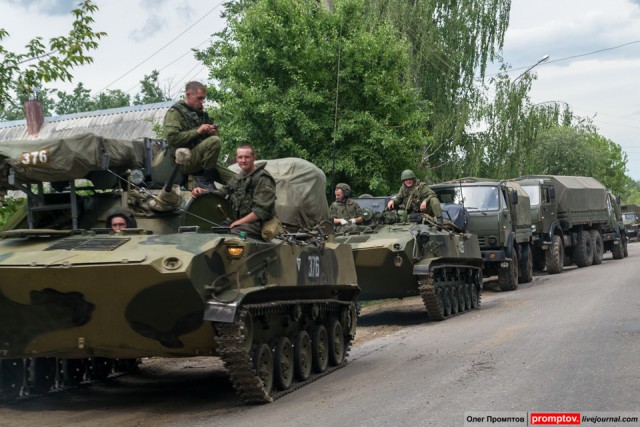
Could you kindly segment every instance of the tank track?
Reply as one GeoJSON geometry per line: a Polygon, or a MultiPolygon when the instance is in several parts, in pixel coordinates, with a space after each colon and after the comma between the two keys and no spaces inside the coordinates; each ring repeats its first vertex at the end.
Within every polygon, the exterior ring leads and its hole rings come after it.
{"type": "MultiPolygon", "coordinates": [[[[305,381],[295,381],[287,390],[277,390],[273,385],[273,391],[266,390],[263,380],[259,378],[254,367],[252,353],[246,349],[245,319],[249,316],[253,319],[267,315],[285,318],[289,317],[296,306],[301,307],[301,313],[315,313],[309,316],[318,319],[340,318],[341,314],[347,312],[355,315],[355,303],[350,301],[326,300],[295,300],[289,301],[272,302],[261,304],[250,304],[242,306],[236,316],[236,321],[232,323],[215,323],[216,337],[219,352],[234,388],[245,403],[266,403],[271,402],[345,366],[352,339],[355,335],[355,327],[352,334],[345,332],[344,347],[344,359],[340,364],[328,367],[324,372],[314,371],[305,381]]],[[[308,319],[295,321],[300,326],[299,331],[307,329],[311,326],[318,324],[317,320],[312,321],[308,319]]],[[[351,322],[355,325],[355,319],[348,318],[345,322],[351,322]]],[[[272,336],[272,340],[278,337],[272,336]]]]}
{"type": "Polygon", "coordinates": [[[451,265],[440,265],[432,266],[429,273],[418,277],[418,288],[429,318],[435,320],[441,321],[454,315],[461,314],[472,309],[480,309],[480,292],[482,288],[482,271],[477,267],[453,264],[451,265]]]}

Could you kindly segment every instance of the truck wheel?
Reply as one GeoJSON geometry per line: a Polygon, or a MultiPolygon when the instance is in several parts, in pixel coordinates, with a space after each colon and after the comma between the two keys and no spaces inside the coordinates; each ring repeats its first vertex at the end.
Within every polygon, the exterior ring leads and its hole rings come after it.
{"type": "Polygon", "coordinates": [[[602,263],[603,259],[604,248],[603,243],[602,236],[598,230],[590,230],[590,234],[593,245],[593,265],[598,265],[602,263]]]}
{"type": "Polygon", "coordinates": [[[551,241],[551,245],[545,253],[545,260],[547,272],[550,274],[558,274],[562,272],[564,267],[564,249],[561,236],[557,235],[553,235],[551,241]]]}
{"type": "MultiPolygon", "coordinates": [[[[507,291],[516,290],[518,286],[518,265],[517,254],[518,253],[514,253],[508,267],[506,268],[501,267],[498,271],[498,278],[499,286],[502,291],[507,291]]],[[[515,252],[515,246],[513,251],[515,252]]]]}
{"type": "Polygon", "coordinates": [[[624,257],[623,238],[619,239],[618,244],[613,243],[611,250],[613,258],[614,259],[621,259],[624,257]]]}
{"type": "Polygon", "coordinates": [[[628,242],[629,240],[626,235],[623,235],[623,255],[624,257],[628,257],[628,242]]]}
{"type": "Polygon", "coordinates": [[[519,273],[518,283],[528,283],[532,281],[533,277],[533,259],[532,255],[531,246],[528,242],[520,245],[519,269],[519,273]]]}
{"type": "Polygon", "coordinates": [[[533,249],[532,247],[533,261],[533,269],[536,271],[543,271],[545,268],[546,261],[545,260],[545,253],[542,249],[538,247],[534,247],[533,249]]]}
{"type": "Polygon", "coordinates": [[[590,234],[588,230],[583,230],[576,245],[573,249],[572,254],[572,261],[580,268],[586,267],[592,265],[593,261],[593,246],[590,234]]]}

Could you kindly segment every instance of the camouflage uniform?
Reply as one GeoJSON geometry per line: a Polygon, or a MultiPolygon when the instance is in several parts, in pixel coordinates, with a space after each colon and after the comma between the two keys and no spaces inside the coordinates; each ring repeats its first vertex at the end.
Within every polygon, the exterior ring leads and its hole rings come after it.
{"type": "Polygon", "coordinates": [[[181,166],[182,174],[196,174],[202,172],[213,174],[210,178],[226,183],[235,175],[223,165],[218,164],[218,160],[221,150],[221,139],[216,135],[198,134],[197,129],[203,124],[214,124],[207,112],[202,109],[198,111],[183,101],[179,101],[172,106],[165,115],[163,127],[164,135],[169,145],[169,154],[174,160],[176,148],[187,147],[191,150],[191,159],[181,166]]]}
{"type": "Polygon", "coordinates": [[[403,184],[395,200],[396,205],[406,210],[407,214],[416,213],[420,213],[420,206],[422,201],[426,199],[426,213],[431,216],[441,219],[442,217],[442,212],[439,201],[435,192],[428,187],[425,183],[416,179],[415,183],[411,188],[407,187],[403,184]]]}
{"type": "MultiPolygon", "coordinates": [[[[329,213],[331,218],[341,218],[347,220],[354,218],[363,217],[363,211],[357,202],[356,202],[348,198],[342,201],[335,201],[330,205],[329,213]]],[[[355,233],[361,231],[360,227],[355,224],[346,224],[335,227],[336,231],[343,233],[355,233]]]]}
{"type": "Polygon", "coordinates": [[[232,233],[237,234],[243,232],[252,237],[262,239],[261,234],[263,222],[275,217],[275,191],[276,185],[274,179],[265,168],[266,163],[257,166],[256,170],[246,176],[243,171],[226,187],[231,205],[233,219],[237,220],[253,212],[260,218],[260,221],[242,224],[233,228],[232,233]]]}

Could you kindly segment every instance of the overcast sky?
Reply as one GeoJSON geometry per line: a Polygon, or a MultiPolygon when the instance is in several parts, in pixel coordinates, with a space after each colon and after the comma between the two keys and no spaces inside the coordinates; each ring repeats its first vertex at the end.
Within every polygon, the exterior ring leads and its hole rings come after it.
{"type": "MultiPolygon", "coordinates": [[[[545,55],[550,55],[550,59],[534,69],[538,78],[533,84],[532,97],[534,103],[560,101],[569,103],[576,114],[591,117],[602,135],[621,145],[629,157],[628,174],[640,181],[640,28],[640,0],[512,0],[511,16],[503,53],[504,60],[517,70],[512,73],[514,78],[545,55]]],[[[94,53],[95,63],[73,71],[77,82],[82,82],[95,93],[107,89],[121,89],[133,95],[139,91],[138,82],[154,69],[159,70],[163,88],[179,98],[184,82],[195,79],[207,82],[207,70],[192,57],[191,48],[207,46],[212,34],[222,29],[224,24],[220,16],[223,0],[95,0],[100,10],[95,15],[94,29],[109,33],[94,53]]],[[[77,0],[0,0],[0,28],[5,28],[11,35],[2,44],[14,51],[36,36],[50,37],[60,35],[69,30],[72,19],[69,11],[77,5],[77,0]]],[[[55,87],[70,91],[74,85],[55,84],[55,87]]]]}

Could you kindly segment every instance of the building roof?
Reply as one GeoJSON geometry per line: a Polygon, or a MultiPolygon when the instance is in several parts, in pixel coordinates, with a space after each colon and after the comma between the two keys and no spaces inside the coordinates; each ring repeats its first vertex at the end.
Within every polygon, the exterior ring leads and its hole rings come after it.
{"type": "Polygon", "coordinates": [[[164,116],[168,109],[173,105],[174,101],[166,102],[71,114],[51,117],[46,117],[38,134],[34,136],[28,135],[26,120],[20,120],[5,122],[0,122],[0,141],[60,138],[78,135],[89,132],[108,138],[123,139],[134,139],[146,137],[156,138],[157,134],[154,130],[154,125],[162,125],[164,116]]]}

